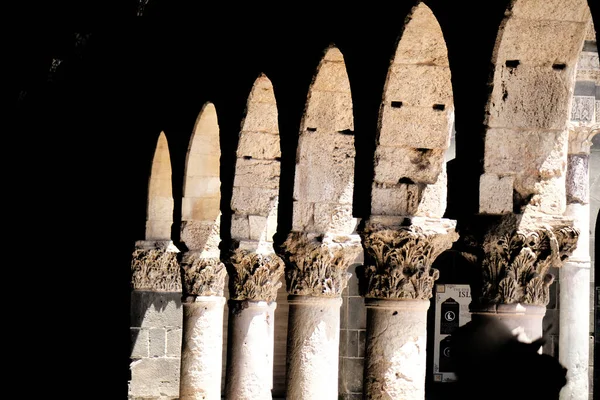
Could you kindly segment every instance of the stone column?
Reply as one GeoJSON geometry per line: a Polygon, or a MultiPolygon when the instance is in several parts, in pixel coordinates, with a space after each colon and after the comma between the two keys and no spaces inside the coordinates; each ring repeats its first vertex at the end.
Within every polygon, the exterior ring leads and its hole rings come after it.
{"type": "Polygon", "coordinates": [[[569,134],[569,148],[566,183],[567,205],[565,215],[573,218],[574,226],[579,230],[580,234],[577,246],[572,255],[560,271],[560,315],[559,360],[567,369],[567,384],[562,390],[560,396],[561,400],[574,399],[587,399],[589,395],[588,383],[589,347],[589,317],[591,265],[589,243],[589,221],[590,217],[589,198],[589,154],[593,136],[600,131],[600,126],[588,127],[571,127],[569,134]]]}
{"type": "Polygon", "coordinates": [[[347,272],[348,267],[360,252],[360,238],[356,235],[320,235],[297,232],[292,232],[283,245],[286,268],[286,288],[288,293],[289,311],[287,345],[287,366],[286,377],[287,399],[313,399],[334,400],[338,399],[338,376],[340,317],[341,296],[351,274],[347,272]]]}
{"type": "Polygon", "coordinates": [[[230,278],[230,285],[228,347],[225,393],[225,400],[272,400],[274,336],[274,313],[276,306],[277,289],[281,286],[280,278],[283,274],[285,264],[276,254],[259,254],[246,250],[236,249],[227,261],[230,278]]]}
{"type": "Polygon", "coordinates": [[[200,252],[187,252],[182,259],[182,275],[183,291],[182,295],[183,319],[180,390],[179,399],[184,400],[221,400],[221,384],[223,333],[223,319],[225,299],[223,294],[226,271],[224,264],[217,258],[203,258],[200,252]]]}
{"type": "MultiPolygon", "coordinates": [[[[551,267],[561,267],[564,261],[574,249],[577,243],[578,231],[571,226],[572,222],[560,216],[552,217],[543,217],[512,215],[492,219],[489,224],[481,229],[481,236],[477,238],[466,235],[461,239],[461,243],[471,242],[471,250],[463,252],[465,256],[470,257],[482,273],[472,286],[472,300],[470,306],[473,321],[483,316],[501,319],[522,342],[531,342],[541,337],[543,333],[542,324],[549,298],[549,288],[555,277],[548,272],[551,267]]],[[[484,225],[484,220],[480,219],[478,225],[484,225]]]]}
{"type": "Polygon", "coordinates": [[[458,237],[454,221],[439,219],[391,217],[371,217],[361,234],[365,253],[365,265],[358,270],[359,289],[367,307],[367,328],[363,398],[374,399],[423,400],[425,396],[425,378],[426,372],[427,312],[434,282],[439,276],[439,271],[430,267],[439,254],[451,247],[458,237]]]}

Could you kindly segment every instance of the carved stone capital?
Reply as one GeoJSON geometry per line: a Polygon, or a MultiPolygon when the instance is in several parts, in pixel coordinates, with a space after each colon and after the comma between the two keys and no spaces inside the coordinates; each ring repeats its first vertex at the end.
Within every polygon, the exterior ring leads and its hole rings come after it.
{"type": "Polygon", "coordinates": [[[348,267],[356,258],[360,251],[360,238],[356,235],[346,235],[332,236],[314,235],[303,232],[291,232],[282,246],[283,252],[282,256],[286,263],[286,289],[289,294],[320,297],[339,297],[347,284],[351,274],[347,272],[348,267]]]}
{"type": "Polygon", "coordinates": [[[223,296],[226,271],[225,266],[218,257],[203,257],[200,252],[188,252],[182,257],[181,268],[181,273],[183,280],[183,298],[190,296],[223,296]]]}
{"type": "Polygon", "coordinates": [[[229,285],[230,291],[230,300],[239,300],[262,301],[272,302],[276,300],[278,290],[282,285],[280,279],[284,271],[284,263],[278,255],[274,254],[261,254],[238,248],[233,251],[227,262],[230,279],[229,285]]]}
{"type": "Polygon", "coordinates": [[[584,154],[589,155],[593,136],[600,133],[600,124],[586,125],[580,125],[572,122],[568,128],[569,134],[569,145],[568,154],[584,154]]]}
{"type": "Polygon", "coordinates": [[[473,304],[475,308],[498,304],[513,304],[517,303],[540,306],[546,306],[549,301],[549,287],[554,280],[554,276],[548,272],[550,267],[560,267],[576,248],[579,231],[566,222],[551,224],[541,223],[536,226],[516,226],[513,219],[508,218],[485,235],[479,254],[471,259],[481,267],[481,277],[473,291],[473,304]]]}
{"type": "Polygon", "coordinates": [[[131,273],[131,284],[133,289],[142,290],[173,292],[181,291],[181,281],[179,271],[179,264],[177,258],[179,251],[170,241],[138,241],[132,256],[131,273]]]}
{"type": "Polygon", "coordinates": [[[436,258],[444,251],[450,248],[458,236],[454,229],[454,221],[441,220],[436,224],[430,224],[423,226],[415,225],[407,218],[408,225],[386,225],[370,222],[361,233],[363,245],[365,252],[365,263],[363,267],[357,270],[359,274],[359,288],[361,295],[367,298],[400,299],[413,299],[426,300],[431,297],[434,282],[439,276],[439,271],[431,267],[436,258]]]}

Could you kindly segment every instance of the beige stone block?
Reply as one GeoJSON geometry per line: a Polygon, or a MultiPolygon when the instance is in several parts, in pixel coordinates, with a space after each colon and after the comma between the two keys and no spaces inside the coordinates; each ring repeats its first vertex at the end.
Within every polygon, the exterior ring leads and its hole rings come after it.
{"type": "Polygon", "coordinates": [[[146,227],[145,236],[147,240],[169,240],[171,237],[171,229],[173,221],[171,220],[163,221],[165,220],[147,220],[146,223],[146,227]]]}
{"type": "Polygon", "coordinates": [[[329,167],[317,164],[312,166],[302,165],[298,165],[296,169],[294,188],[294,199],[310,202],[323,202],[340,203],[343,199],[346,203],[349,197],[348,193],[353,185],[353,170],[329,167]]]}
{"type": "Polygon", "coordinates": [[[380,145],[376,151],[375,181],[379,183],[397,184],[401,178],[408,178],[417,183],[425,183],[432,184],[436,182],[445,162],[443,149],[418,150],[413,148],[399,147],[393,147],[380,145]]]}
{"type": "Polygon", "coordinates": [[[140,358],[144,358],[148,357],[149,352],[148,345],[148,329],[130,328],[131,338],[132,342],[131,347],[131,353],[130,358],[135,359],[140,358]]]}
{"type": "Polygon", "coordinates": [[[218,247],[220,242],[220,217],[212,222],[208,221],[186,221],[182,222],[181,233],[181,239],[190,250],[209,251],[218,251],[218,247]]]}
{"type": "Polygon", "coordinates": [[[185,196],[193,197],[214,197],[218,198],[220,195],[221,182],[219,176],[187,176],[185,182],[186,189],[185,196]]]}
{"type": "Polygon", "coordinates": [[[246,156],[255,159],[274,159],[277,157],[281,157],[280,142],[279,136],[274,134],[268,133],[243,131],[240,136],[237,152],[237,156],[240,158],[246,156]]]}
{"type": "Polygon", "coordinates": [[[555,130],[563,130],[567,119],[571,85],[570,80],[573,66],[560,70],[553,70],[550,66],[534,67],[521,64],[516,68],[510,68],[503,65],[499,65],[495,74],[488,120],[488,126],[495,128],[548,129],[555,130]]]}
{"type": "Polygon", "coordinates": [[[177,358],[148,358],[133,362],[130,367],[131,373],[131,380],[129,388],[129,392],[132,397],[159,398],[170,397],[178,397],[180,367],[180,360],[177,358]]]}
{"type": "Polygon", "coordinates": [[[231,223],[231,234],[234,239],[250,239],[250,231],[248,217],[247,215],[233,215],[231,223]]]}
{"type": "Polygon", "coordinates": [[[179,358],[181,356],[182,334],[182,329],[166,329],[167,353],[167,357],[175,357],[179,358]]]}
{"type": "Polygon", "coordinates": [[[189,154],[188,156],[186,168],[186,176],[206,176],[219,177],[220,153],[216,153],[206,154],[189,154]]]}
{"type": "Polygon", "coordinates": [[[153,219],[172,220],[173,216],[174,201],[172,197],[153,196],[149,200],[147,212],[147,219],[153,219]]]}
{"type": "Polygon", "coordinates": [[[439,175],[437,181],[433,184],[426,185],[425,189],[424,189],[419,203],[415,215],[433,218],[441,218],[445,212],[447,204],[447,177],[445,167],[439,175]]]}
{"type": "Polygon", "coordinates": [[[207,155],[216,154],[220,154],[220,141],[219,132],[218,128],[215,130],[201,130],[203,129],[196,130],[191,139],[190,144],[189,154],[202,154],[207,155]]]}
{"type": "Polygon", "coordinates": [[[401,184],[393,187],[381,187],[375,186],[372,191],[371,208],[371,214],[376,215],[399,215],[408,216],[417,214],[419,205],[421,200],[421,190],[418,184],[401,184]]]}
{"type": "Polygon", "coordinates": [[[265,103],[276,104],[273,87],[271,81],[264,75],[257,78],[253,86],[249,100],[249,102],[254,103],[265,103]]]}
{"type": "Polygon", "coordinates": [[[278,190],[274,189],[247,187],[234,187],[233,189],[231,207],[235,213],[240,214],[255,215],[268,216],[273,207],[277,207],[278,190]]]}
{"type": "Polygon", "coordinates": [[[479,212],[485,214],[507,214],[513,212],[513,188],[514,176],[501,176],[489,173],[486,173],[480,176],[480,197],[479,212]]]}
{"type": "Polygon", "coordinates": [[[356,219],[352,217],[352,206],[348,204],[344,205],[328,203],[315,203],[314,208],[314,227],[316,232],[322,233],[351,234],[355,229],[357,221],[356,219]]]}
{"type": "Polygon", "coordinates": [[[581,42],[585,33],[586,25],[582,23],[551,20],[536,20],[516,18],[508,21],[502,35],[502,41],[497,59],[502,63],[506,60],[518,60],[523,64],[552,66],[553,63],[565,63],[576,59],[581,49],[581,42]]]}
{"type": "Polygon", "coordinates": [[[379,145],[399,146],[408,147],[433,149],[437,148],[446,149],[449,145],[453,119],[453,111],[447,108],[443,111],[439,111],[429,107],[417,107],[403,106],[399,108],[393,108],[388,104],[384,104],[379,141],[379,145]]]}
{"type": "Polygon", "coordinates": [[[336,47],[330,47],[326,52],[323,58],[323,59],[327,61],[331,61],[344,62],[344,58],[343,55],[340,50],[336,47]]]}
{"type": "Polygon", "coordinates": [[[313,226],[314,222],[314,203],[312,203],[301,201],[294,201],[293,203],[292,230],[300,232],[305,231],[310,231],[313,226]]]}
{"type": "Polygon", "coordinates": [[[249,222],[250,238],[252,240],[266,240],[267,230],[267,217],[261,216],[249,215],[248,218],[249,222]]]}
{"type": "Polygon", "coordinates": [[[276,104],[272,103],[266,103],[250,102],[247,109],[247,113],[242,125],[242,131],[253,131],[260,132],[277,133],[279,132],[278,125],[278,113],[276,104]]]}
{"type": "Polygon", "coordinates": [[[220,210],[220,197],[208,197],[204,198],[192,197],[184,197],[182,204],[182,220],[187,221],[191,220],[198,221],[214,221],[219,214],[220,210]]]}
{"type": "Polygon", "coordinates": [[[246,187],[265,188],[278,190],[279,186],[280,168],[280,162],[272,160],[261,160],[237,158],[234,182],[234,187],[246,187]]]}
{"type": "Polygon", "coordinates": [[[313,90],[309,99],[306,112],[303,123],[303,129],[315,129],[326,132],[335,132],[347,129],[353,129],[353,111],[351,97],[350,93],[329,92],[313,90]]]}
{"type": "Polygon", "coordinates": [[[401,101],[404,106],[410,106],[431,107],[435,104],[442,104],[449,108],[453,103],[453,98],[450,71],[449,67],[442,66],[424,65],[392,64],[389,70],[389,74],[384,98],[387,105],[392,101],[401,101]]]}
{"type": "Polygon", "coordinates": [[[402,63],[413,64],[417,63],[441,65],[448,65],[447,49],[440,26],[432,12],[424,3],[420,3],[413,11],[411,18],[406,27],[399,43],[394,60],[395,63],[402,63]]]}
{"type": "Polygon", "coordinates": [[[345,168],[353,168],[355,155],[354,138],[352,135],[346,135],[341,133],[325,132],[316,131],[316,132],[305,131],[300,136],[298,144],[298,155],[297,162],[301,165],[318,165],[326,168],[339,166],[345,168]]]}
{"type": "Polygon", "coordinates": [[[568,133],[566,132],[512,130],[508,129],[488,129],[485,142],[485,159],[484,164],[486,172],[502,175],[512,175],[521,173],[526,175],[547,177],[563,175],[565,171],[568,148],[568,133]]]}
{"type": "Polygon", "coordinates": [[[350,92],[350,85],[346,69],[344,62],[336,61],[335,62],[324,60],[319,67],[319,70],[311,89],[313,91],[342,92],[350,92]]]}
{"type": "Polygon", "coordinates": [[[589,7],[586,0],[531,0],[527,1],[517,1],[514,5],[512,11],[514,17],[536,20],[574,21],[583,22],[587,22],[590,17],[589,7]]]}

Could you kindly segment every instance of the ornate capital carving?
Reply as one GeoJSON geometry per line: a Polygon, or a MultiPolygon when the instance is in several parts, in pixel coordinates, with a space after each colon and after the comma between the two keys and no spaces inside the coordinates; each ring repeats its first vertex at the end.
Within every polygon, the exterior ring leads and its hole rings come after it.
{"type": "Polygon", "coordinates": [[[229,284],[231,300],[271,301],[275,301],[277,296],[277,292],[281,285],[280,279],[284,271],[284,262],[275,254],[260,254],[241,249],[236,249],[232,253],[227,262],[229,269],[230,280],[229,284]]]}
{"type": "Polygon", "coordinates": [[[133,289],[141,290],[162,291],[176,292],[181,291],[181,282],[177,257],[179,250],[170,242],[151,242],[139,241],[136,245],[132,258],[131,270],[132,274],[131,279],[131,284],[133,289]]]}
{"type": "Polygon", "coordinates": [[[375,224],[371,224],[361,234],[365,251],[365,265],[360,269],[359,284],[361,295],[370,298],[415,299],[426,300],[431,297],[434,282],[439,276],[439,270],[430,267],[435,259],[444,251],[450,248],[453,242],[457,240],[458,235],[454,230],[454,226],[438,226],[443,229],[426,229],[415,225],[391,227],[375,224]]]}
{"type": "Polygon", "coordinates": [[[568,154],[585,154],[589,155],[593,136],[600,133],[600,124],[586,125],[581,125],[571,122],[568,128],[569,132],[569,147],[568,154]]]}
{"type": "Polygon", "coordinates": [[[226,271],[225,267],[219,258],[213,257],[202,257],[200,252],[187,252],[182,259],[181,268],[181,273],[183,281],[183,297],[192,296],[223,296],[226,271]]]}
{"type": "Polygon", "coordinates": [[[549,287],[554,280],[554,276],[548,272],[550,267],[560,267],[576,248],[579,232],[576,228],[565,224],[554,226],[542,224],[536,227],[520,228],[503,222],[494,230],[488,232],[485,236],[482,247],[482,251],[471,259],[481,266],[481,278],[473,293],[473,301],[475,306],[486,306],[492,304],[509,304],[518,303],[543,306],[547,305],[549,301],[549,287]]]}
{"type": "Polygon", "coordinates": [[[347,270],[350,264],[360,252],[360,240],[357,235],[343,236],[332,236],[312,235],[302,232],[291,232],[282,246],[283,252],[282,256],[286,262],[286,289],[289,294],[322,297],[339,297],[346,286],[351,275],[347,270]]]}

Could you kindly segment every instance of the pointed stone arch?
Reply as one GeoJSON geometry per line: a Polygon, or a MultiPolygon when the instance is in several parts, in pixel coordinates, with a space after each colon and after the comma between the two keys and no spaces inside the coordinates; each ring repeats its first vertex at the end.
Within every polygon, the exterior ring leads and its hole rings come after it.
{"type": "Polygon", "coordinates": [[[197,119],[187,152],[185,170],[182,206],[181,239],[190,250],[202,251],[213,257],[219,257],[220,229],[220,150],[219,127],[216,109],[213,103],[208,102],[203,107],[197,119]]]}
{"type": "Polygon", "coordinates": [[[164,132],[161,132],[158,138],[152,164],[148,190],[146,230],[145,237],[146,241],[155,240],[170,240],[171,234],[171,228],[173,221],[173,212],[174,204],[172,192],[172,172],[170,156],[167,140],[164,132]]]}
{"type": "Polygon", "coordinates": [[[343,234],[350,234],[355,230],[356,220],[352,215],[352,201],[354,182],[354,133],[353,112],[350,85],[343,56],[339,49],[332,45],[326,49],[310,88],[302,123],[297,152],[293,201],[293,230],[300,232],[343,234]]]}
{"type": "Polygon", "coordinates": [[[524,213],[528,211],[559,216],[565,209],[565,179],[568,136],[566,125],[569,118],[577,62],[591,19],[590,11],[586,0],[514,0],[507,9],[497,37],[493,57],[494,70],[486,112],[484,172],[480,179],[480,212],[490,214],[524,213]]]}
{"type": "Polygon", "coordinates": [[[236,155],[237,157],[231,205],[233,211],[231,230],[232,239],[239,241],[240,248],[263,253],[273,253],[273,237],[277,228],[277,218],[279,187],[281,152],[279,135],[277,107],[272,84],[265,74],[261,74],[255,81],[247,102],[246,114],[242,123],[236,155]]]}
{"type": "Polygon", "coordinates": [[[422,2],[412,9],[389,68],[380,109],[379,130],[375,155],[375,172],[372,192],[371,213],[375,215],[413,215],[441,218],[446,207],[446,172],[444,155],[449,146],[454,118],[454,103],[446,44],[438,21],[430,9],[422,2]]]}

